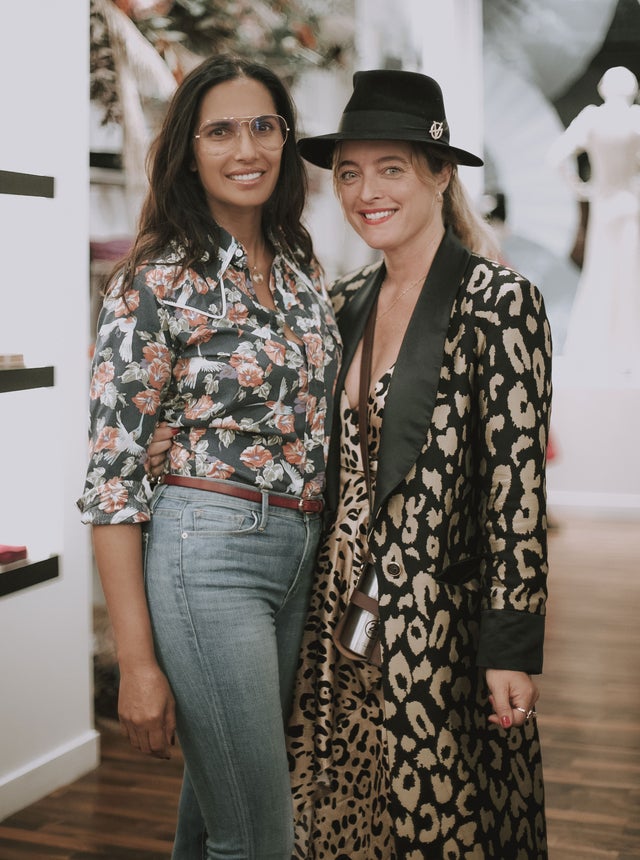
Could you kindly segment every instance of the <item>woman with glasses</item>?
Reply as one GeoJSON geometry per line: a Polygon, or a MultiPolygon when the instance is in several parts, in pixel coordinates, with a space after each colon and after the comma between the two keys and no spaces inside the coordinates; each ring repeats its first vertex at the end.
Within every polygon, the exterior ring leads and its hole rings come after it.
{"type": "Polygon", "coordinates": [[[319,537],[333,392],[340,356],[339,336],[309,235],[300,220],[305,200],[306,175],[295,145],[293,105],[281,81],[264,66],[219,56],[193,70],[177,89],[149,157],[150,182],[134,246],[108,284],[98,328],[91,386],[90,464],[80,506],[84,522],[92,524],[95,555],[116,640],[120,673],[119,717],[134,748],[167,759],[177,731],[186,762],[173,858],[288,858],[292,850],[292,809],[284,733],[319,537]],[[153,489],[145,475],[145,450],[157,424],[163,420],[174,430],[167,473],[153,489]]]}

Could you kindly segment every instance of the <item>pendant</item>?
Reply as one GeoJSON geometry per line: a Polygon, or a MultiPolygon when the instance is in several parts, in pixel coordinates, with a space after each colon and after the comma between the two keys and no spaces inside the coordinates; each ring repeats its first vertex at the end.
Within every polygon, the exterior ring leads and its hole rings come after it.
{"type": "Polygon", "coordinates": [[[261,285],[264,281],[264,275],[255,268],[252,271],[252,278],[253,282],[257,285],[261,285]]]}

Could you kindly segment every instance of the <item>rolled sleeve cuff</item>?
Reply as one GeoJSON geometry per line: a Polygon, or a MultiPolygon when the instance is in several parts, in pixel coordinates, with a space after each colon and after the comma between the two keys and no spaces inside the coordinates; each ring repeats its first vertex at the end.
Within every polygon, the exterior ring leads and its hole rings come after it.
{"type": "Polygon", "coordinates": [[[151,492],[146,482],[126,482],[129,491],[126,504],[115,509],[110,505],[106,506],[99,492],[99,487],[90,488],[77,500],[76,504],[82,514],[81,522],[85,524],[98,525],[105,525],[126,523],[135,524],[149,521],[150,517],[149,501],[151,492]]]}
{"type": "Polygon", "coordinates": [[[480,638],[476,664],[482,667],[525,672],[529,674],[538,674],[542,673],[545,616],[510,610],[486,610],[481,614],[480,638]]]}

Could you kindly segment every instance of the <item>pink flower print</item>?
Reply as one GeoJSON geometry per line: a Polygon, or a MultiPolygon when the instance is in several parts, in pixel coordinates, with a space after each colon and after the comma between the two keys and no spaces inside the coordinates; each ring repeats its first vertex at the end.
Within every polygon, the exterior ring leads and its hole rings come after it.
{"type": "Polygon", "coordinates": [[[114,477],[98,488],[98,494],[100,499],[99,508],[107,513],[113,513],[121,509],[125,506],[128,499],[128,492],[126,488],[122,483],[120,477],[114,477]]]}
{"type": "Polygon", "coordinates": [[[157,343],[147,343],[143,349],[143,356],[147,366],[149,384],[154,388],[161,389],[169,378],[171,370],[169,349],[163,344],[157,343]]]}
{"type": "Polygon", "coordinates": [[[173,370],[173,375],[175,380],[178,381],[189,375],[190,371],[189,365],[190,359],[186,358],[181,358],[176,361],[173,370]]]}
{"type": "Polygon", "coordinates": [[[170,356],[169,349],[163,344],[155,342],[150,342],[145,345],[143,349],[143,355],[145,360],[150,363],[156,360],[161,360],[167,363],[170,361],[170,356]]]}
{"type": "Polygon", "coordinates": [[[324,424],[325,422],[325,414],[321,409],[313,414],[311,421],[311,431],[313,438],[320,438],[324,434],[325,428],[324,424]]]}
{"type": "Polygon", "coordinates": [[[223,462],[216,458],[209,465],[206,474],[207,477],[221,480],[228,479],[236,471],[233,467],[223,462]]]}
{"type": "Polygon", "coordinates": [[[212,287],[206,279],[201,277],[196,277],[192,282],[193,287],[197,293],[203,295],[209,292],[212,287]]]}
{"type": "Polygon", "coordinates": [[[305,392],[308,387],[308,371],[303,366],[298,369],[298,387],[301,392],[305,392]]]}
{"type": "Polygon", "coordinates": [[[310,364],[316,367],[322,367],[324,362],[324,356],[325,356],[322,339],[320,335],[315,333],[306,333],[303,338],[305,345],[309,364],[310,364]]]}
{"type": "Polygon", "coordinates": [[[261,445],[255,445],[245,449],[240,455],[240,459],[244,464],[253,469],[256,470],[262,467],[273,460],[273,457],[270,451],[261,445]]]}
{"type": "Polygon", "coordinates": [[[293,275],[290,271],[286,271],[283,276],[284,284],[288,292],[296,296],[298,292],[297,276],[293,275]]]}
{"type": "Polygon", "coordinates": [[[154,359],[148,367],[148,376],[149,384],[155,389],[161,390],[169,377],[170,373],[170,368],[165,361],[158,359],[154,359]]]}
{"type": "Polygon", "coordinates": [[[170,471],[175,472],[181,472],[188,463],[190,455],[189,450],[180,445],[174,443],[171,447],[169,457],[170,471]]]}
{"type": "Polygon", "coordinates": [[[108,450],[112,451],[116,449],[119,432],[117,428],[113,427],[104,427],[100,432],[96,440],[94,450],[97,452],[104,450],[108,450]]]}
{"type": "Polygon", "coordinates": [[[210,340],[215,331],[208,326],[208,325],[204,324],[199,326],[192,332],[186,344],[191,345],[195,343],[205,343],[210,340]]]}
{"type": "Polygon", "coordinates": [[[243,325],[246,321],[248,317],[248,309],[243,303],[236,302],[228,309],[227,318],[233,323],[237,325],[243,325]]]}
{"type": "Polygon", "coordinates": [[[189,443],[191,448],[195,449],[199,441],[206,433],[206,428],[191,428],[189,435],[189,443]]]}
{"type": "Polygon", "coordinates": [[[186,406],[184,412],[185,417],[190,420],[196,420],[208,416],[213,411],[214,403],[211,397],[207,395],[204,395],[186,406]]]}
{"type": "Polygon", "coordinates": [[[145,283],[151,290],[157,299],[162,299],[173,292],[176,288],[175,277],[175,269],[172,267],[158,267],[149,270],[145,274],[145,283]]]}
{"type": "Polygon", "coordinates": [[[271,340],[267,340],[264,346],[264,351],[273,363],[278,366],[284,366],[286,351],[285,345],[271,340]]]}
{"type": "Polygon", "coordinates": [[[105,361],[98,365],[95,370],[92,377],[90,389],[90,396],[93,400],[98,399],[104,394],[107,384],[113,380],[115,372],[113,363],[109,361],[105,361]]]}
{"type": "Polygon", "coordinates": [[[312,498],[321,496],[323,491],[322,482],[323,475],[306,482],[302,494],[304,498],[312,498]]]}
{"type": "Polygon", "coordinates": [[[182,316],[188,323],[191,326],[201,327],[206,325],[208,318],[203,314],[195,310],[188,308],[182,310],[182,316]]]}
{"type": "Polygon", "coordinates": [[[225,273],[225,280],[229,281],[231,284],[242,292],[246,294],[248,293],[246,278],[244,272],[236,270],[234,267],[229,267],[225,273]]]}
{"type": "Polygon", "coordinates": [[[112,309],[116,318],[128,316],[138,308],[140,303],[139,291],[134,289],[126,291],[123,296],[120,296],[116,298],[112,305],[112,309]]]}
{"type": "Polygon", "coordinates": [[[291,412],[289,414],[276,414],[274,417],[274,422],[276,426],[281,432],[286,434],[295,432],[295,417],[291,412]]]}
{"type": "Polygon", "coordinates": [[[305,398],[306,410],[307,419],[310,424],[314,421],[316,413],[317,405],[317,399],[314,395],[310,395],[305,398]]]}
{"type": "Polygon", "coordinates": [[[160,395],[158,391],[154,389],[146,389],[136,394],[132,399],[132,401],[143,415],[154,415],[157,411],[160,404],[160,395]]]}
{"type": "Polygon", "coordinates": [[[230,416],[226,416],[224,418],[216,420],[212,426],[214,426],[218,429],[237,431],[240,430],[240,426],[234,418],[230,416]]]}
{"type": "Polygon", "coordinates": [[[261,385],[264,379],[264,370],[254,361],[247,360],[236,367],[238,383],[244,387],[251,388],[255,388],[261,385]]]}
{"type": "Polygon", "coordinates": [[[283,453],[287,462],[293,465],[300,465],[304,463],[306,459],[306,454],[303,442],[299,439],[294,440],[296,441],[286,443],[283,447],[283,453]]]}

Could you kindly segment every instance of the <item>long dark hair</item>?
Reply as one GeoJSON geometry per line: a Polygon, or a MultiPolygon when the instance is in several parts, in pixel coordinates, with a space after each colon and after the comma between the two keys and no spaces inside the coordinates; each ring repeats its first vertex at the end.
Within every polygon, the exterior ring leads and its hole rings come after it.
{"type": "Polygon", "coordinates": [[[168,107],[160,132],[151,147],[147,159],[149,186],[140,214],[137,237],[128,256],[117,268],[124,273],[123,291],[130,285],[138,265],[159,255],[171,241],[177,241],[186,251],[180,265],[185,268],[195,263],[210,246],[211,238],[216,245],[219,240],[218,226],[212,218],[198,174],[193,169],[193,141],[202,100],[209,90],[221,83],[243,77],[250,78],[263,84],[272,96],[278,114],[284,118],[290,131],[284,146],[278,182],[263,210],[263,231],[266,236],[271,236],[303,262],[309,262],[314,254],[310,235],[301,222],[307,191],[307,176],[305,167],[296,146],[295,110],[292,100],[285,86],[278,76],[265,66],[227,55],[209,58],[190,72],[177,89],[168,107]]]}

